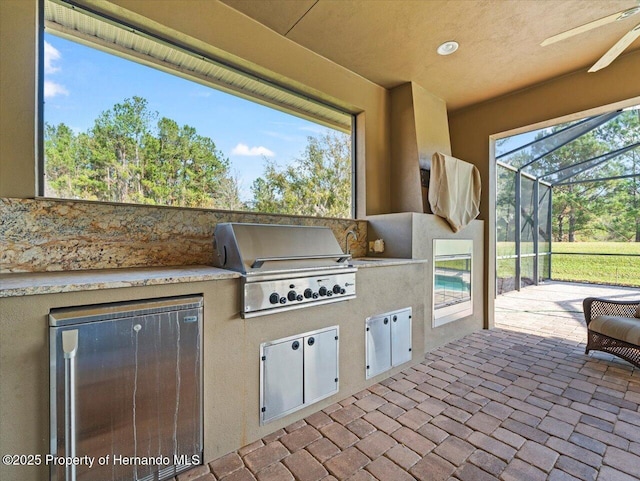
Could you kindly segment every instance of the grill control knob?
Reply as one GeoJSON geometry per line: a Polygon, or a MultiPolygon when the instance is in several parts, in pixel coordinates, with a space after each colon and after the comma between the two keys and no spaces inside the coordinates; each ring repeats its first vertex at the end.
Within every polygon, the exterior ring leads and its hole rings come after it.
{"type": "Polygon", "coordinates": [[[272,293],[269,298],[270,303],[273,304],[277,304],[279,301],[279,297],[278,293],[272,293]]]}
{"type": "Polygon", "coordinates": [[[288,294],[287,297],[289,301],[295,301],[297,296],[297,294],[295,291],[291,290],[288,294]]]}
{"type": "Polygon", "coordinates": [[[327,288],[324,286],[323,286],[319,288],[319,295],[323,297],[327,295],[327,288]]]}
{"type": "Polygon", "coordinates": [[[310,288],[306,288],[304,292],[304,297],[308,299],[312,297],[313,293],[313,292],[310,288]]]}
{"type": "Polygon", "coordinates": [[[284,297],[281,297],[279,300],[280,304],[285,304],[287,301],[288,300],[284,297]]]}
{"type": "Polygon", "coordinates": [[[302,301],[303,300],[303,296],[299,294],[296,296],[296,300],[298,301],[302,301]]]}
{"type": "Polygon", "coordinates": [[[337,284],[333,286],[333,293],[336,294],[340,293],[341,289],[341,287],[337,284]]]}
{"type": "Polygon", "coordinates": [[[345,294],[346,292],[347,291],[343,288],[340,289],[340,294],[345,294]]]}
{"type": "Polygon", "coordinates": [[[329,291],[326,293],[327,297],[331,297],[333,294],[333,292],[331,291],[329,291]]]}
{"type": "Polygon", "coordinates": [[[318,299],[319,295],[318,293],[313,293],[312,295],[313,299],[318,299]]]}

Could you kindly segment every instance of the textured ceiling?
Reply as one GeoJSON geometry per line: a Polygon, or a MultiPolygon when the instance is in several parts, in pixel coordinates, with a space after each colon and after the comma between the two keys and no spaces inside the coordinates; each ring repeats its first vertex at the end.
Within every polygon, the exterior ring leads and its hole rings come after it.
{"type": "MultiPolygon", "coordinates": [[[[640,14],[542,48],[539,43],[545,38],[613,13],[638,5],[637,0],[220,0],[228,5],[303,46],[386,88],[413,81],[446,101],[449,109],[453,110],[530,86],[579,69],[587,69],[628,31],[640,22],[640,14]],[[448,40],[457,40],[460,45],[459,51],[447,58],[436,55],[437,45],[448,40]]],[[[640,48],[639,38],[626,51],[640,48]]]]}

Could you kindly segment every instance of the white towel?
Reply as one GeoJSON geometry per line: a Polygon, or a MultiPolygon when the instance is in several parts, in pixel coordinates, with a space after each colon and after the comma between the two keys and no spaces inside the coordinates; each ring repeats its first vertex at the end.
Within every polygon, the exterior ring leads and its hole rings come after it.
{"type": "Polygon", "coordinates": [[[433,213],[447,220],[454,232],[458,232],[478,216],[481,190],[481,182],[479,170],[473,165],[456,158],[437,152],[432,157],[428,196],[430,205],[433,213]]]}

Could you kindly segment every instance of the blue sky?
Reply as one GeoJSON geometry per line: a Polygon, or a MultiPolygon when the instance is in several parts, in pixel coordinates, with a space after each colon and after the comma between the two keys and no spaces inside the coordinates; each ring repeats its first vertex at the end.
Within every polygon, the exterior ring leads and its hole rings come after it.
{"type": "Polygon", "coordinates": [[[241,196],[245,201],[251,198],[250,187],[254,179],[262,175],[265,156],[281,165],[294,161],[304,150],[308,136],[327,131],[325,127],[201,85],[49,34],[45,34],[45,121],[51,124],[64,123],[78,132],[89,129],[99,114],[128,98],[138,96],[148,99],[149,109],[176,121],[181,125],[187,124],[196,128],[199,134],[212,138],[216,145],[231,161],[232,174],[240,178],[241,196]]]}
{"type": "Polygon", "coordinates": [[[537,130],[526,132],[509,137],[504,138],[500,139],[501,145],[496,145],[496,151],[495,153],[496,157],[526,144],[533,141],[540,130],[541,129],[537,130]]]}

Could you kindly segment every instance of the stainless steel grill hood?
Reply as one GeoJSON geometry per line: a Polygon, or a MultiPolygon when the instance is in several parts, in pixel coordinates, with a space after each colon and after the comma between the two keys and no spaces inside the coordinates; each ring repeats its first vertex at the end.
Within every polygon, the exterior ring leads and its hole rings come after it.
{"type": "Polygon", "coordinates": [[[331,268],[341,265],[346,268],[350,256],[343,254],[331,230],[325,227],[259,224],[224,223],[216,225],[214,234],[218,259],[220,267],[240,272],[245,275],[261,274],[267,271],[288,271],[300,269],[331,268]]]}
{"type": "Polygon", "coordinates": [[[355,298],[355,276],[356,268],[347,264],[351,256],[343,253],[332,231],[326,227],[233,223],[219,223],[213,233],[218,267],[243,273],[243,293],[241,316],[248,317],[355,298]]]}

